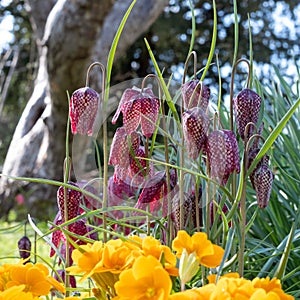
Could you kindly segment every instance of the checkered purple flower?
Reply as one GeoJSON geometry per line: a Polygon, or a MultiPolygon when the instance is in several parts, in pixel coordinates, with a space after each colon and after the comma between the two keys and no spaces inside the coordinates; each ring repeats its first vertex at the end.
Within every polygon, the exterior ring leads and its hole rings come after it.
{"type": "Polygon", "coordinates": [[[207,140],[206,147],[207,157],[209,162],[210,170],[210,176],[213,178],[217,178],[221,180],[221,184],[225,185],[231,173],[235,171],[238,173],[240,172],[240,164],[239,151],[237,142],[235,134],[229,130],[217,130],[210,133],[207,140]]]}
{"type": "Polygon", "coordinates": [[[71,130],[73,134],[89,135],[90,136],[94,134],[93,129],[96,118],[98,107],[100,100],[99,94],[93,89],[88,87],[84,87],[74,91],[71,97],[70,101],[69,112],[71,124],[71,130]]]}
{"type": "Polygon", "coordinates": [[[198,107],[195,107],[191,109],[184,112],[182,118],[184,139],[186,143],[187,147],[187,151],[190,157],[195,160],[198,157],[207,137],[206,136],[209,124],[209,120],[207,116],[202,109],[198,107]]]}
{"type": "Polygon", "coordinates": [[[249,89],[245,89],[240,92],[236,96],[233,101],[233,106],[235,113],[237,130],[243,140],[247,139],[253,134],[255,129],[253,125],[249,127],[248,135],[245,138],[245,129],[248,123],[253,122],[251,123],[257,124],[260,111],[261,103],[261,99],[259,95],[253,91],[249,89]]]}
{"type": "Polygon", "coordinates": [[[141,129],[144,136],[151,137],[155,129],[159,111],[160,103],[158,98],[154,96],[153,92],[150,88],[146,88],[142,91],[133,87],[132,89],[126,89],[123,94],[119,104],[119,106],[112,120],[112,123],[115,124],[121,111],[123,115],[123,124],[127,134],[136,131],[139,125],[141,125],[141,129]]]}

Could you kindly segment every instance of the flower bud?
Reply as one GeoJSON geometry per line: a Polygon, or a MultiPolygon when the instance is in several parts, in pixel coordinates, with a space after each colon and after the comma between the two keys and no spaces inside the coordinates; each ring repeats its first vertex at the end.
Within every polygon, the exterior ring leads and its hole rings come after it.
{"type": "Polygon", "coordinates": [[[194,252],[190,254],[189,255],[185,248],[183,251],[180,258],[179,267],[179,275],[181,282],[182,285],[184,285],[190,281],[196,274],[199,269],[199,266],[200,262],[195,252],[194,252]]]}
{"type": "Polygon", "coordinates": [[[30,239],[26,236],[23,236],[18,242],[19,253],[21,258],[24,259],[28,259],[30,257],[31,247],[31,243],[30,239]]]}

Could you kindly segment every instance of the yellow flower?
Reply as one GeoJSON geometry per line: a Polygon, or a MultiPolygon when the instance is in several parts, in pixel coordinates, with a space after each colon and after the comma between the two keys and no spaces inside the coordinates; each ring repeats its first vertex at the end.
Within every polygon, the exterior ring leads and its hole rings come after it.
{"type": "Polygon", "coordinates": [[[84,274],[80,281],[84,281],[86,278],[91,277],[94,273],[96,268],[98,268],[102,263],[103,247],[103,243],[100,241],[96,241],[92,244],[81,245],[78,249],[73,250],[72,254],[72,258],[74,262],[77,266],[72,266],[66,269],[72,275],[74,275],[84,273],[84,274]]]}
{"type": "Polygon", "coordinates": [[[188,290],[181,292],[176,293],[169,296],[169,300],[196,300],[194,299],[201,300],[205,300],[210,299],[210,297],[215,288],[215,285],[213,284],[209,284],[202,287],[195,289],[188,290]]]}
{"type": "Polygon", "coordinates": [[[0,300],[35,300],[40,298],[38,298],[33,296],[32,293],[28,292],[24,292],[24,291],[26,287],[25,285],[20,285],[16,286],[13,286],[9,288],[4,291],[0,292],[0,300]]]}
{"type": "Polygon", "coordinates": [[[168,273],[163,268],[161,264],[157,259],[152,256],[144,257],[146,256],[141,256],[136,259],[131,269],[123,271],[120,275],[120,280],[115,284],[115,288],[118,296],[116,299],[123,300],[131,299],[132,300],[148,299],[157,300],[167,300],[169,296],[172,287],[172,283],[168,273]]]}
{"type": "Polygon", "coordinates": [[[53,286],[62,292],[65,292],[63,285],[62,285],[49,275],[49,271],[48,271],[47,267],[40,263],[33,265],[32,263],[28,263],[25,265],[17,265],[10,270],[10,281],[7,282],[6,287],[9,288],[13,286],[25,285],[24,292],[31,292],[35,296],[45,295],[49,294],[50,290],[53,286]]]}
{"type": "Polygon", "coordinates": [[[169,274],[173,276],[178,276],[178,270],[176,267],[176,257],[172,252],[170,248],[164,245],[161,245],[160,241],[156,240],[153,236],[148,236],[143,239],[142,240],[142,249],[145,256],[151,255],[159,260],[161,259],[163,253],[164,267],[169,274]]]}
{"type": "Polygon", "coordinates": [[[251,295],[255,292],[255,288],[253,286],[251,281],[243,278],[229,278],[223,277],[217,282],[215,290],[212,293],[209,299],[211,300],[230,299],[242,300],[246,300],[250,299],[251,295]]]}
{"type": "MultiPolygon", "coordinates": [[[[237,273],[229,273],[225,274],[221,276],[220,275],[220,279],[225,277],[226,278],[240,278],[239,274],[237,273]]],[[[215,274],[210,274],[212,275],[208,275],[207,278],[210,284],[211,283],[216,283],[216,279],[217,275],[215,274]]]]}
{"type": "Polygon", "coordinates": [[[134,260],[134,256],[130,256],[133,250],[126,245],[122,240],[118,239],[116,240],[111,240],[107,242],[104,246],[102,257],[102,264],[95,268],[94,272],[104,272],[109,271],[113,273],[119,273],[124,270],[130,268],[132,265],[134,260]]]}
{"type": "Polygon", "coordinates": [[[268,292],[268,293],[263,289],[260,288],[255,291],[251,297],[250,300],[279,300],[281,299],[276,293],[272,292],[268,292]]]}
{"type": "Polygon", "coordinates": [[[276,278],[271,279],[268,277],[266,278],[256,278],[252,280],[252,283],[255,288],[260,288],[264,290],[268,294],[271,292],[277,294],[279,298],[277,299],[282,299],[286,300],[293,299],[293,297],[284,293],[283,289],[282,291],[280,280],[276,278]]]}
{"type": "Polygon", "coordinates": [[[222,248],[212,243],[207,238],[206,233],[200,232],[195,233],[193,236],[189,236],[185,231],[181,230],[177,233],[177,237],[173,240],[172,247],[175,252],[176,250],[176,255],[180,258],[184,248],[190,254],[194,252],[196,253],[197,257],[202,265],[213,268],[218,266],[221,262],[224,252],[222,248]]]}

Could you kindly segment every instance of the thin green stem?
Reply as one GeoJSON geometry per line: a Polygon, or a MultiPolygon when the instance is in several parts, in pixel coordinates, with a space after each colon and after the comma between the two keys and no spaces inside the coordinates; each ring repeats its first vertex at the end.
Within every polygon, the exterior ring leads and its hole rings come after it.
{"type": "Polygon", "coordinates": [[[212,59],[213,58],[216,44],[217,34],[217,12],[215,0],[213,0],[213,13],[214,17],[213,32],[211,45],[210,52],[208,57],[207,62],[202,75],[200,81],[203,81],[210,66],[212,59]]]}
{"type": "Polygon", "coordinates": [[[244,268],[244,256],[245,246],[246,226],[246,188],[247,184],[246,181],[246,177],[248,161],[248,156],[246,148],[244,151],[244,156],[243,165],[244,165],[243,169],[244,173],[240,175],[245,177],[244,178],[241,197],[240,203],[241,221],[240,227],[241,231],[241,240],[239,245],[238,266],[238,272],[241,278],[242,276],[243,278],[244,268]]]}
{"type": "MultiPolygon", "coordinates": [[[[65,185],[69,180],[70,178],[71,161],[69,148],[69,144],[70,140],[69,141],[70,131],[70,115],[68,114],[66,133],[66,143],[65,145],[66,151],[63,170],[63,176],[65,185]]],[[[70,265],[70,247],[69,240],[70,239],[66,238],[65,260],[65,268],[68,268],[70,265]]],[[[68,221],[68,202],[67,189],[68,188],[64,187],[64,216],[61,216],[65,218],[64,222],[68,221]]],[[[70,286],[70,280],[69,275],[66,271],[65,274],[65,278],[66,296],[69,296],[69,292],[68,289],[70,286]]],[[[70,103],[70,97],[68,93],[67,94],[68,98],[68,102],[70,103]]],[[[67,231],[70,231],[68,230],[68,226],[67,225],[67,231]]]]}
{"type": "Polygon", "coordinates": [[[190,10],[191,8],[192,20],[191,18],[192,22],[192,30],[191,39],[190,43],[189,54],[191,53],[194,47],[195,39],[196,23],[194,9],[193,5],[191,1],[192,0],[189,0],[190,10]]]}
{"type": "Polygon", "coordinates": [[[237,1],[235,0],[233,0],[234,12],[234,52],[232,65],[234,66],[236,62],[238,54],[239,36],[239,27],[238,20],[237,5],[237,1]]]}

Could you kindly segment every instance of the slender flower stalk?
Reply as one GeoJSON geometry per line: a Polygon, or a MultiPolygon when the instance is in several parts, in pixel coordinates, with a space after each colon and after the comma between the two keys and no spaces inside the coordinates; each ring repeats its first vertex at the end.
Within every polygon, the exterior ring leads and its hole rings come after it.
{"type": "MultiPolygon", "coordinates": [[[[89,75],[90,70],[95,66],[99,66],[101,70],[102,76],[101,86],[102,94],[101,92],[102,98],[100,99],[100,103],[102,103],[102,116],[101,114],[103,125],[102,123],[103,137],[103,193],[102,206],[103,210],[105,210],[107,206],[107,202],[108,170],[108,151],[107,146],[108,142],[107,137],[107,132],[106,109],[106,102],[103,96],[107,94],[105,90],[106,86],[105,78],[106,80],[106,70],[103,64],[99,62],[93,62],[89,67],[87,73],[86,81],[86,85],[88,85],[89,75]]],[[[107,235],[106,231],[107,223],[107,217],[105,211],[103,214],[103,226],[104,230],[103,235],[103,240],[107,242],[107,235]]],[[[99,176],[102,177],[102,175],[100,172],[99,176]]]]}
{"type": "MultiPolygon", "coordinates": [[[[180,163],[179,184],[179,210],[180,208],[179,228],[182,229],[184,228],[184,203],[185,199],[184,190],[184,180],[185,172],[183,171],[184,165],[184,159],[185,151],[184,146],[185,144],[183,136],[183,132],[182,134],[180,158],[180,163]]],[[[182,84],[183,86],[185,83],[186,76],[187,74],[188,64],[191,58],[193,57],[194,61],[193,68],[194,72],[193,77],[194,75],[194,79],[196,79],[197,73],[197,55],[195,51],[191,51],[188,56],[185,63],[183,79],[182,84]]],[[[181,119],[183,118],[184,108],[184,99],[182,96],[181,109],[181,119]]]]}

